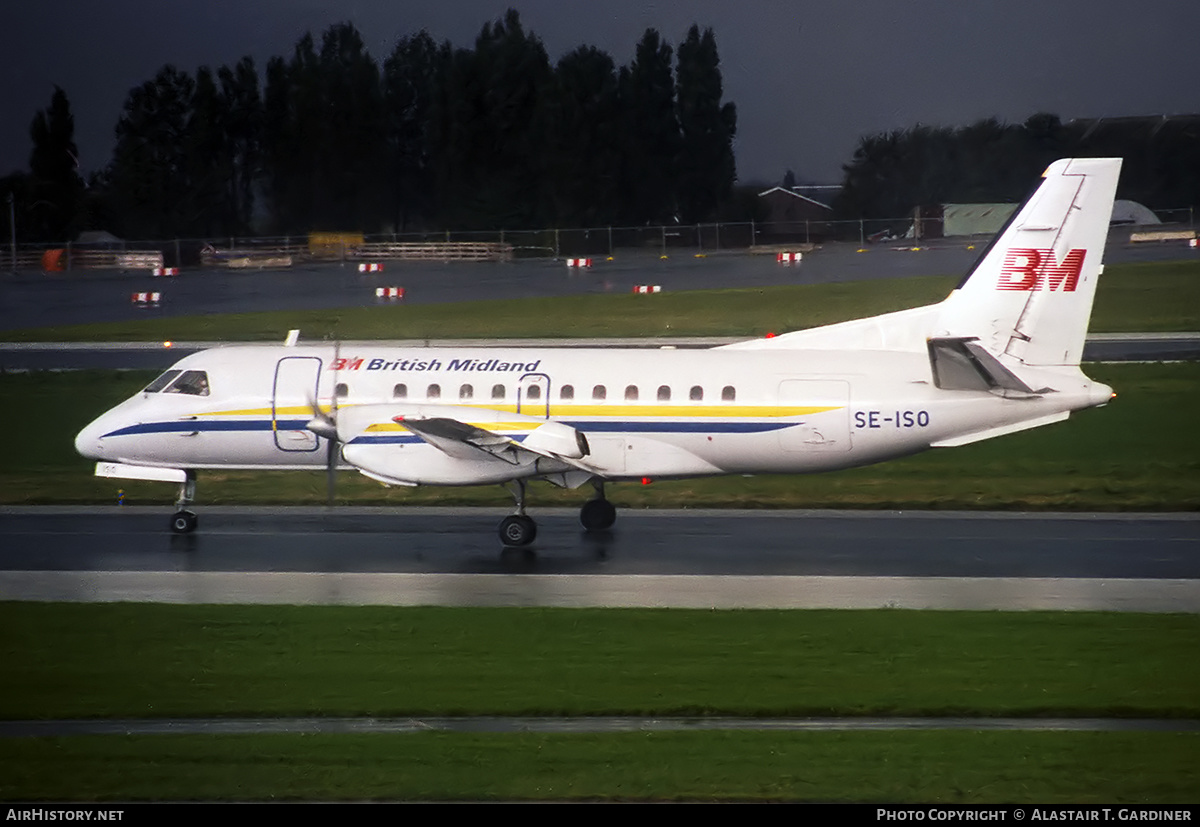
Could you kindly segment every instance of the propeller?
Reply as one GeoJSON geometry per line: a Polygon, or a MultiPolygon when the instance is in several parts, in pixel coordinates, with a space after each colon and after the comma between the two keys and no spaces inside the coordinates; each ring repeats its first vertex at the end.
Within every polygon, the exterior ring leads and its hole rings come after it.
{"type": "Polygon", "coordinates": [[[340,448],[337,425],[338,401],[338,373],[337,369],[340,359],[340,342],[335,342],[334,361],[335,368],[334,383],[329,410],[322,410],[316,398],[310,398],[309,403],[313,414],[312,419],[305,425],[306,429],[327,440],[326,463],[327,504],[333,505],[335,498],[337,459],[340,448]]]}

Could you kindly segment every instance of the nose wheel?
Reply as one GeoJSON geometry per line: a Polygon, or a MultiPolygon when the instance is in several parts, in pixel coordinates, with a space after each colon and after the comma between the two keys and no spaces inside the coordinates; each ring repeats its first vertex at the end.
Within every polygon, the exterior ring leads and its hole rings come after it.
{"type": "Polygon", "coordinates": [[[197,515],[186,507],[195,499],[195,477],[194,472],[188,471],[184,482],[180,485],[179,498],[176,503],[178,511],[171,516],[170,528],[173,533],[180,534],[187,534],[192,532],[196,529],[198,522],[197,515]]]}
{"type": "Polygon", "coordinates": [[[170,527],[172,532],[178,534],[187,534],[192,532],[196,529],[198,522],[197,515],[193,512],[186,510],[180,510],[171,517],[170,527]]]}

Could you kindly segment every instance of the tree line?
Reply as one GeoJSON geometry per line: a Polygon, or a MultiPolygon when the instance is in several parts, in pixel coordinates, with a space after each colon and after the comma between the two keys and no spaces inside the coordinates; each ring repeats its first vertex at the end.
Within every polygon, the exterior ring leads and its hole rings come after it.
{"type": "Polygon", "coordinates": [[[1167,118],[1135,117],[1071,121],[1064,124],[1056,114],[1039,113],[1018,124],[1004,124],[991,117],[963,127],[918,126],[861,137],[850,164],[845,164],[843,185],[833,204],[838,218],[897,218],[911,215],[913,207],[949,203],[1017,203],[1030,191],[1050,162],[1064,157],[1123,157],[1118,196],[1159,210],[1200,206],[1200,115],[1167,118]]]}
{"type": "Polygon", "coordinates": [[[382,231],[421,228],[484,229],[621,225],[709,221],[729,199],[734,180],[735,105],[724,100],[715,34],[693,25],[675,49],[653,29],[645,30],[631,64],[618,67],[610,55],[591,46],[579,46],[552,65],[542,41],[510,9],[504,17],[483,26],[472,48],[455,48],[424,33],[401,37],[381,64],[369,53],[359,32],[349,23],[334,24],[317,39],[305,33],[288,57],[270,57],[262,77],[249,56],[231,67],[200,67],[193,75],[169,64],[128,94],[115,129],[116,143],[111,162],[84,187],[78,173],[69,104],[61,89],[33,122],[31,174],[3,182],[22,200],[24,227],[43,240],[61,240],[90,224],[132,238],[205,237],[256,234],[299,234],[313,230],[382,231]]]}

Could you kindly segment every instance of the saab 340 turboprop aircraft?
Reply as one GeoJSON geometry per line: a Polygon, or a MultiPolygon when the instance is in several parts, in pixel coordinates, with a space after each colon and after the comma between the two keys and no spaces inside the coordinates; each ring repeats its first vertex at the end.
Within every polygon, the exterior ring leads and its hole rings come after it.
{"type": "Polygon", "coordinates": [[[352,469],[390,486],[506,484],[515,496],[515,513],[502,521],[498,531],[505,545],[522,546],[534,540],[537,525],[525,513],[525,483],[536,478],[570,489],[590,483],[597,493],[580,510],[583,528],[599,531],[613,525],[616,510],[604,497],[605,482],[734,474],[819,472],[875,463],[933,448],[958,446],[1066,419],[1072,411],[1106,404],[1113,390],[1088,378],[1079,367],[1121,164],[1120,159],[1065,159],[1051,164],[1040,184],[956,289],[939,304],[709,349],[401,348],[384,345],[259,345],[220,347],[185,357],[139,393],[91,422],[75,439],[78,452],[96,461],[99,476],[176,481],[181,493],[171,530],[190,533],[196,472],[211,469],[329,469],[352,469]]]}

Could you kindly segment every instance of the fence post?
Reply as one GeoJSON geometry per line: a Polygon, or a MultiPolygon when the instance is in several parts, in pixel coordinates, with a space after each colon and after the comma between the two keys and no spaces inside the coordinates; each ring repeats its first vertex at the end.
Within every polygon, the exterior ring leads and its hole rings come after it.
{"type": "Polygon", "coordinates": [[[560,240],[559,229],[556,227],[554,230],[554,258],[558,259],[560,255],[560,240]]]}
{"type": "Polygon", "coordinates": [[[11,191],[8,195],[8,202],[10,209],[10,245],[12,261],[12,273],[17,273],[17,242],[15,224],[15,204],[14,195],[11,191]]]}
{"type": "Polygon", "coordinates": [[[860,218],[859,225],[860,223],[860,246],[865,245],[864,220],[860,218]]]}
{"type": "Polygon", "coordinates": [[[666,230],[665,225],[660,227],[662,249],[661,254],[664,259],[666,256],[666,230]]]}
{"type": "Polygon", "coordinates": [[[66,269],[69,273],[72,269],[72,254],[71,243],[69,240],[66,244],[66,269]]]}
{"type": "Polygon", "coordinates": [[[174,241],[175,251],[175,266],[178,267],[182,266],[181,256],[180,239],[176,238],[174,241]]]}
{"type": "Polygon", "coordinates": [[[810,236],[810,220],[806,219],[805,221],[806,239],[806,244],[811,243],[810,236]]]}
{"type": "Polygon", "coordinates": [[[756,242],[756,232],[755,221],[751,218],[750,224],[750,228],[751,232],[750,237],[750,247],[753,248],[756,242]]]}
{"type": "Polygon", "coordinates": [[[613,255],[613,243],[612,228],[610,224],[607,228],[608,242],[608,256],[611,258],[613,255]]]}

